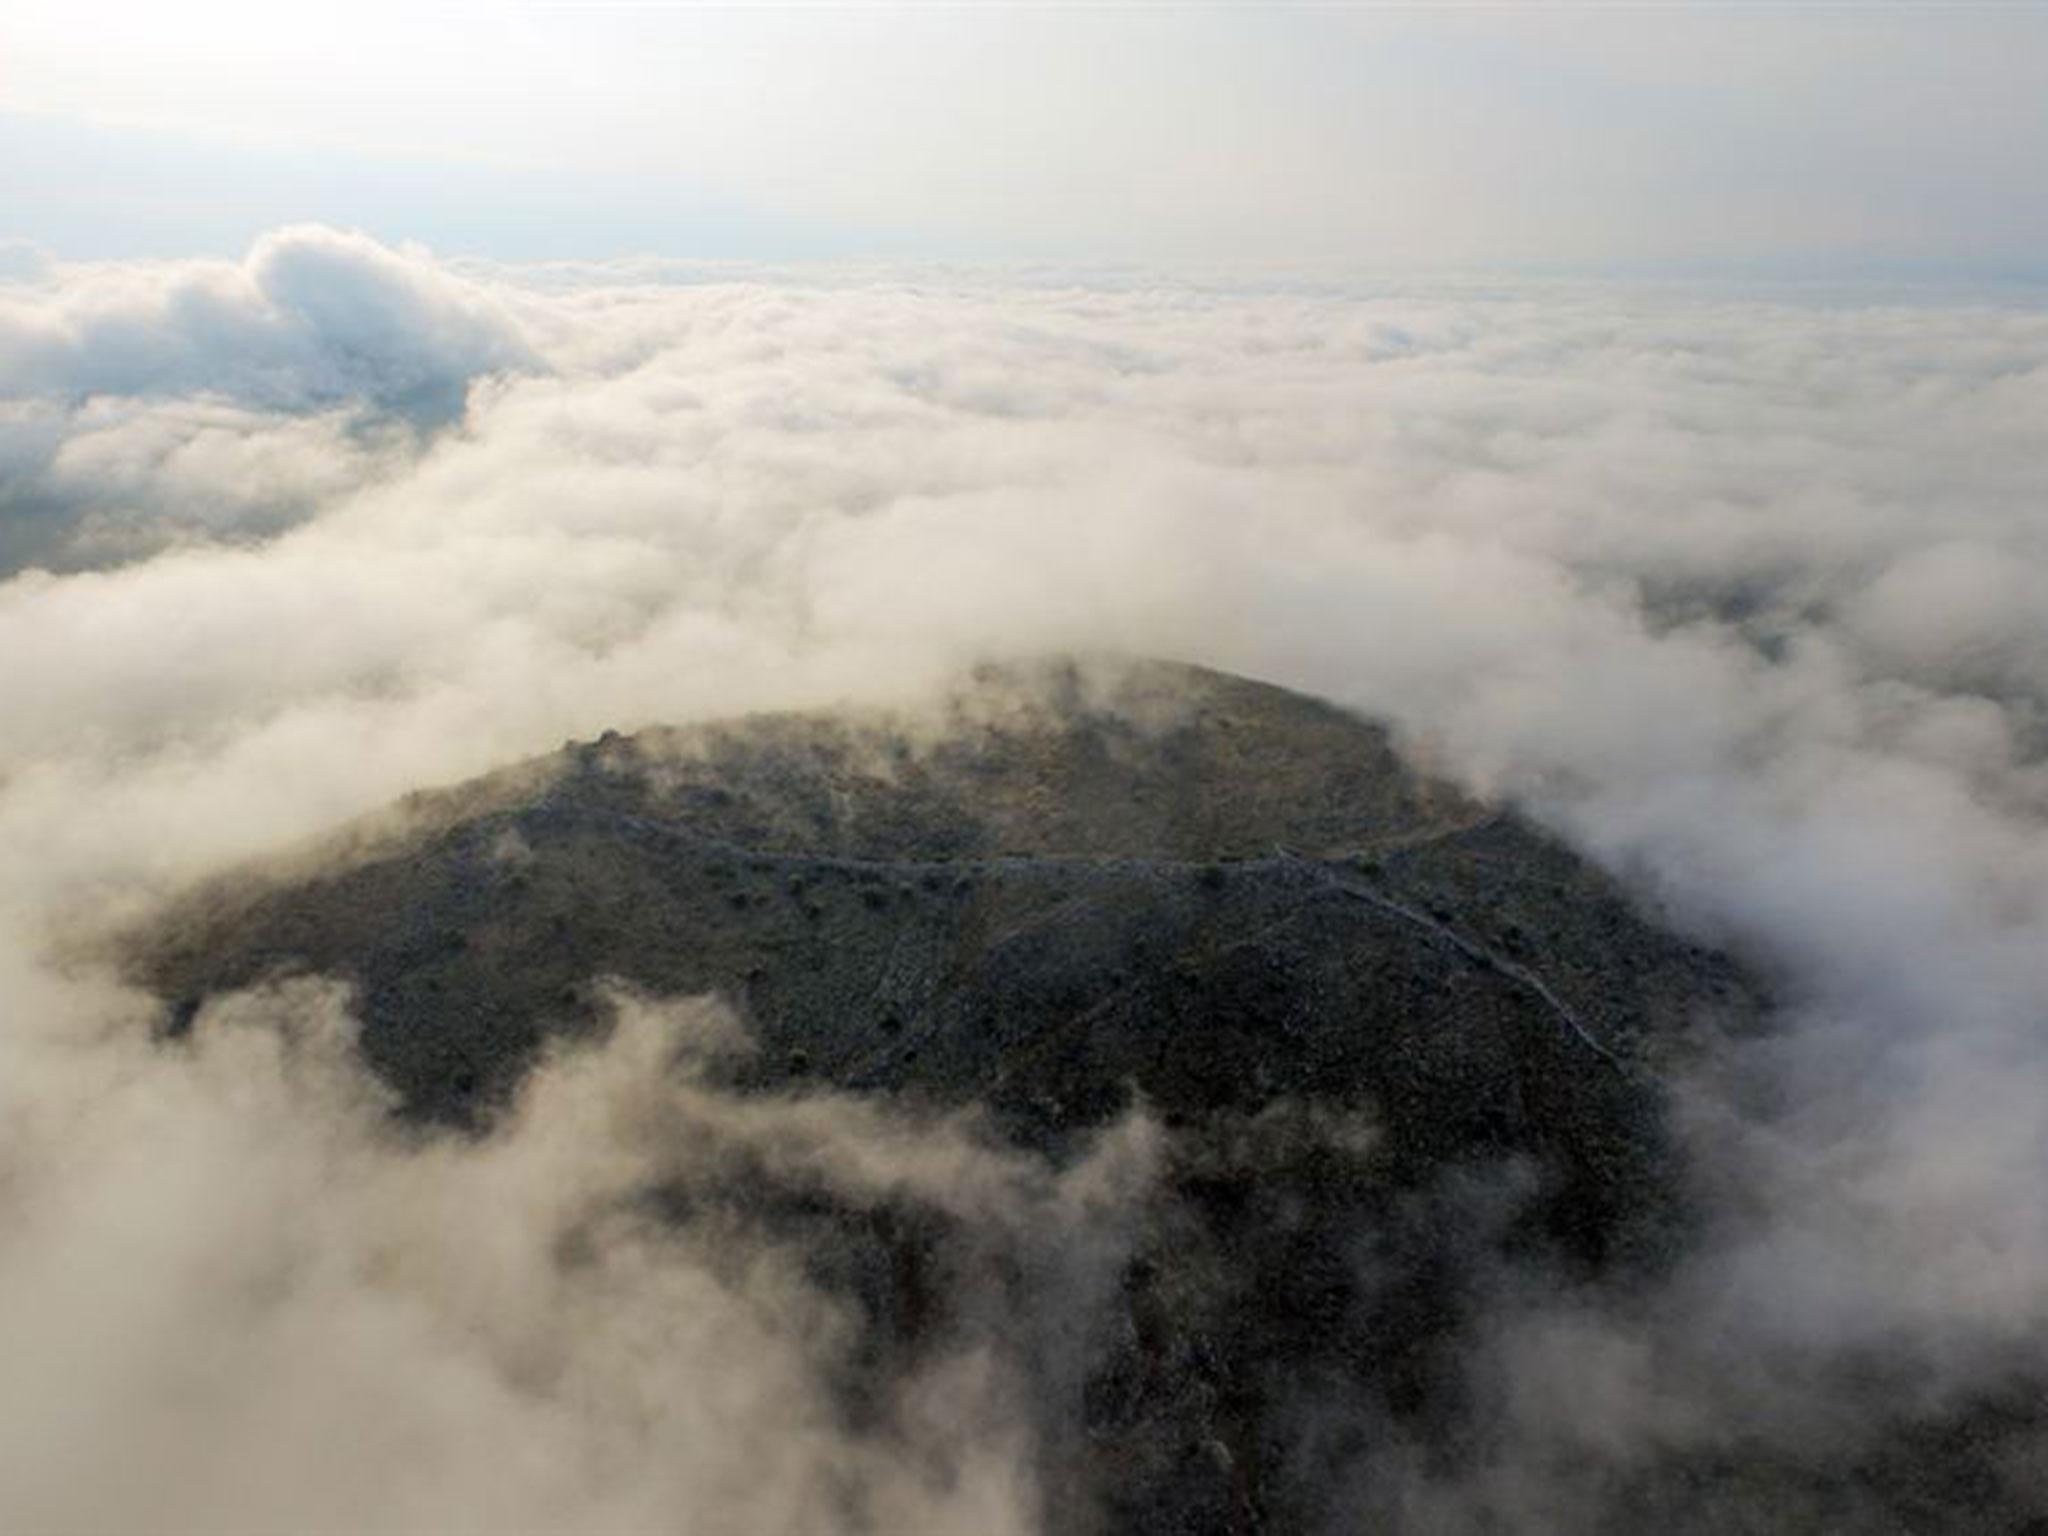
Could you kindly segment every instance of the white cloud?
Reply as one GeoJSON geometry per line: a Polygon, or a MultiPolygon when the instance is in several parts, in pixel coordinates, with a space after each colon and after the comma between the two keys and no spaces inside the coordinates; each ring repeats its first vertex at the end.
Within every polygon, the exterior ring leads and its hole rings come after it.
{"type": "Polygon", "coordinates": [[[28,283],[40,280],[47,276],[52,265],[49,253],[32,241],[12,237],[0,238],[0,282],[28,283]]]}
{"type": "Polygon", "coordinates": [[[0,391],[13,396],[216,395],[255,407],[290,411],[359,401],[433,422],[457,416],[469,381],[483,373],[535,364],[514,322],[487,294],[443,271],[418,253],[398,253],[359,235],[300,225],[263,236],[242,263],[198,262],[139,272],[112,264],[67,269],[38,289],[0,291],[0,391]]]}
{"type": "Polygon", "coordinates": [[[45,1053],[29,1097],[15,1077],[3,1137],[10,1250],[0,1262],[0,1331],[21,1389],[0,1394],[0,1511],[17,1527],[54,1532],[154,1528],[260,1531],[328,1524],[357,1531],[739,1529],[795,1533],[859,1524],[887,1530],[1024,1532],[1037,1527],[1031,1424],[1007,1393],[1017,1350],[1079,1336],[1105,1297],[1151,1168],[1150,1132],[1134,1122],[1064,1175],[984,1143],[965,1123],[906,1119],[838,1099],[732,1101],[694,1081],[734,1025],[715,1010],[618,995],[619,1023],[603,1049],[567,1054],[538,1074],[508,1121],[486,1138],[411,1145],[378,1118],[339,989],[311,982],[219,1001],[184,1049],[165,1052],[137,1033],[87,1054],[45,1053]],[[956,1221],[993,1253],[1030,1252],[1041,1281],[960,1320],[951,1344],[907,1373],[872,1426],[851,1426],[833,1393],[859,1342],[860,1317],[805,1273],[803,1245],[768,1213],[673,1227],[644,1212],[650,1183],[716,1203],[757,1173],[864,1211],[892,1203],[956,1221]],[[31,1157],[53,1147],[62,1161],[25,1179],[31,1157]]]}
{"type": "MultiPolygon", "coordinates": [[[[1440,763],[1529,802],[1704,933],[1737,943],[1778,975],[1794,1029],[1730,1058],[1730,1090],[1702,1088],[1692,1134],[1725,1181],[1724,1240],[1643,1316],[1515,1314],[1481,1371],[1517,1429],[1482,1500],[1538,1477],[1569,1507],[1571,1446],[1645,1423],[1691,1444],[1737,1433],[1744,1413],[1826,1417],[1828,1368],[1878,1342],[1917,1369],[1930,1400],[1972,1386],[1989,1357],[2033,1366],[2048,1308],[2048,1231],[2035,1190],[2048,1138],[2040,1001],[2048,992],[2048,689],[2036,619],[2048,582],[2037,408],[2048,385],[2048,321],[2022,308],[1742,302],[1680,291],[1242,292],[882,276],[830,284],[464,277],[341,237],[298,231],[236,267],[95,268],[4,299],[0,371],[26,389],[206,395],[207,401],[28,406],[17,419],[41,485],[72,476],[179,525],[182,547],[114,570],[0,583],[0,826],[6,978],[48,1027],[10,1026],[0,1065],[23,1169],[52,1147],[22,1105],[60,1061],[125,1082],[77,1201],[127,1203],[129,1177],[186,1178],[179,1157],[141,1150],[156,1096],[197,1093],[140,1047],[95,1043],[108,1001],[36,961],[46,934],[436,782],[580,735],[736,709],[907,691],[977,653],[1070,646],[1166,652],[1256,672],[1388,714],[1440,763]],[[396,452],[363,445],[326,409],[404,401],[426,380],[474,382],[457,429],[396,452]],[[257,546],[214,548],[194,502],[266,477],[294,526],[257,546]],[[1560,1424],[1545,1372],[1597,1356],[1607,1394],[1560,1424]],[[1737,1113],[1765,1079],[1783,1110],[1737,1113]]],[[[102,1294],[113,1377],[152,1338],[151,1296],[113,1280],[102,1294]]],[[[259,1216],[318,1263],[332,1234],[283,1194],[259,1216]]],[[[800,1384],[805,1360],[768,1329],[772,1367],[800,1384]]],[[[444,1321],[469,1315],[460,1290],[434,1293],[444,1321]]],[[[346,1114],[309,1136],[368,1135],[346,1114]]]]}

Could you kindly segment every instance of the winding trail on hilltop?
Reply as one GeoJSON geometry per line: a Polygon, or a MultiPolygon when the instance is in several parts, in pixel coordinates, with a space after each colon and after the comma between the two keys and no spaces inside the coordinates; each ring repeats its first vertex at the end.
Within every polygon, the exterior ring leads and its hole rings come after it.
{"type": "Polygon", "coordinates": [[[1277,861],[1293,863],[1312,872],[1327,886],[1428,932],[1472,961],[1530,992],[1584,1046],[1625,1077],[1634,1077],[1627,1063],[1597,1038],[1577,1013],[1536,973],[1469,939],[1433,917],[1368,886],[1325,863],[1283,848],[1276,850],[1277,861]]]}
{"type": "MultiPolygon", "coordinates": [[[[522,813],[598,822],[770,868],[804,872],[828,869],[852,874],[893,872],[912,877],[938,871],[985,873],[1042,873],[1067,868],[1147,876],[1183,875],[1210,862],[1127,855],[1015,854],[923,860],[874,859],[760,848],[657,819],[606,806],[574,805],[547,794],[522,813]]],[[[1634,1071],[1539,974],[1467,936],[1437,918],[1370,885],[1330,861],[1277,844],[1269,857],[1233,860],[1228,867],[1242,874],[1303,874],[1317,884],[1418,929],[1482,969],[1497,975],[1536,999],[1569,1036],[1620,1075],[1634,1081],[1634,1071]]],[[[1416,847],[1467,831],[1491,817],[1400,839],[1382,846],[1416,847]]],[[[914,1035],[883,1052],[887,1055],[917,1042],[914,1035]]]]}

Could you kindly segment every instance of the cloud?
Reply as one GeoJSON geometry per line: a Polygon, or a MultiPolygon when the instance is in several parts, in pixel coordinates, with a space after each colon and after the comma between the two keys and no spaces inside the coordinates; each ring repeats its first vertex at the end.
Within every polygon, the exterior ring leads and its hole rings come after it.
{"type": "Polygon", "coordinates": [[[47,276],[53,263],[48,252],[32,241],[9,237],[0,239],[0,282],[25,283],[40,281],[47,276]]]}
{"type": "Polygon", "coordinates": [[[263,236],[242,263],[198,262],[142,267],[50,266],[35,285],[0,291],[0,576],[35,564],[62,570],[118,564],[181,542],[258,540],[294,524],[419,447],[411,433],[458,422],[474,380],[543,366],[514,315],[489,292],[449,272],[418,251],[394,251],[360,235],[302,225],[263,236]]]}
{"type": "Polygon", "coordinates": [[[396,252],[361,235],[314,226],[294,226],[260,237],[242,263],[196,262],[140,271],[115,264],[59,268],[38,289],[0,294],[0,390],[9,395],[49,397],[218,395],[259,409],[298,410],[358,402],[430,423],[454,418],[470,380],[489,372],[534,366],[515,321],[486,295],[415,252],[396,252]]]}
{"type": "MultiPolygon", "coordinates": [[[[1394,1443],[1358,1464],[1359,1506],[1571,1530],[1616,1510],[1611,1470],[1749,1451],[1760,1423],[1785,1457],[1843,1456],[2047,1369],[2048,1235],[2035,1189],[2048,1141],[2040,999],[2048,996],[2048,685],[2036,619],[2048,580],[2038,422],[2048,398],[2048,321],[2024,308],[1571,287],[1295,291],[882,273],[663,285],[648,268],[464,274],[330,232],[286,231],[241,264],[78,268],[0,298],[0,372],[24,395],[3,447],[24,486],[128,530],[128,565],[0,582],[0,858],[0,976],[17,999],[0,1050],[9,1198],[39,1212],[10,1263],[75,1301],[110,1395],[76,1387],[80,1414],[159,1391],[186,1402],[225,1349],[229,1414],[191,1432],[261,1432],[307,1485],[367,1499],[364,1522],[436,1519],[419,1469],[327,1481],[291,1458],[324,1442],[342,1469],[392,1466],[388,1423],[439,1447],[479,1392],[546,1518],[672,1516],[688,1502],[655,1458],[607,1464],[655,1504],[591,1507],[578,1416],[516,1389],[526,1362],[418,1343],[496,1326],[491,1282],[409,1212],[405,1190],[493,1190],[491,1169],[610,1155],[639,1177],[672,1151],[562,1147],[523,1120],[481,1149],[414,1158],[387,1147],[346,1075],[300,1100],[272,1046],[209,1044],[169,1061],[130,1036],[136,1003],[47,962],[48,943],[393,798],[597,731],[769,706],[906,696],[977,655],[1074,647],[1169,653],[1269,676],[1387,716],[1433,763],[1527,804],[1687,927],[1765,966],[1786,1005],[1778,1032],[1716,1052],[1683,1091],[1713,1241],[1652,1297],[1580,1297],[1510,1275],[1470,1373],[1488,1437],[1448,1482],[1394,1443]],[[348,1380],[368,1441],[266,1412],[294,1400],[335,1316],[375,1337],[392,1382],[348,1380]],[[410,411],[420,391],[467,390],[459,430],[394,443],[361,434],[358,412],[410,411]],[[159,1222],[175,1284],[157,1295],[119,1244],[130,1210],[159,1222]],[[354,1262],[309,1311],[283,1304],[234,1356],[235,1311],[354,1262]],[[225,1317],[202,1350],[163,1343],[199,1293],[225,1317]],[[390,1264],[439,1276],[400,1303],[356,1282],[390,1264]],[[222,1291],[209,1256],[249,1248],[222,1291]],[[279,1178],[241,1193],[227,1166],[279,1178]]],[[[761,1394],[728,1409],[747,1426],[818,1399],[806,1330],[629,1236],[591,1295],[686,1286],[762,1360],[761,1394]]],[[[932,1393],[965,1393],[979,1473],[955,1487],[1028,1527],[1031,1422],[966,1355],[932,1393]]],[[[1064,1233],[1051,1175],[963,1149],[921,1199],[1064,1233]]],[[[886,1113],[842,1104],[803,1158],[903,1155],[886,1113]]],[[[815,1464],[868,1456],[794,1412],[776,1448],[801,1499],[815,1464]]],[[[595,1321],[601,1349],[581,1402],[607,1414],[649,1387],[595,1321]]],[[[864,1485],[938,1521],[964,1509],[900,1466],[864,1485]]],[[[121,1464],[257,1522],[279,1513],[144,1458],[121,1464]]],[[[336,1028],[337,1000],[295,992],[237,1006],[336,1028]]],[[[737,1441],[665,1421],[659,1434],[704,1435],[691,1466],[718,1487],[737,1441]]],[[[695,1101],[713,1139],[754,1135],[747,1108],[695,1101]]],[[[102,1488],[77,1462],[37,1512],[102,1488]]],[[[2039,1512],[2044,1492],[2012,1469],[1995,1496],[2039,1512]]],[[[565,1062],[534,1093],[557,1105],[580,1069],[565,1062]]],[[[1687,1516],[1708,1527],[1746,1496],[1735,1488],[1687,1516]]],[[[785,1276],[762,1294],[830,1310],[785,1276]]],[[[10,1377],[41,1393],[55,1359],[10,1377]]]]}
{"type": "Polygon", "coordinates": [[[216,1002],[182,1050],[164,1053],[139,1036],[39,1076],[35,1101],[12,1100],[5,1145],[13,1174],[26,1148],[60,1143],[67,1161],[6,1198],[11,1253],[0,1264],[0,1338],[37,1389],[0,1400],[0,1458],[8,1523],[50,1532],[177,1527],[256,1531],[327,1523],[367,1532],[431,1528],[877,1530],[1025,1532],[1036,1525],[1031,1422],[1005,1394],[1020,1347],[1042,1351],[1102,1303],[1152,1164],[1147,1128],[1128,1126],[1063,1175],[985,1143],[960,1121],[912,1121],[834,1097],[736,1102],[698,1086],[693,1069],[729,1045],[735,1025],[716,1010],[616,994],[619,1022],[602,1048],[566,1053],[536,1075],[508,1121],[488,1137],[410,1145],[377,1115],[379,1093],[356,1058],[344,991],[311,980],[216,1002]],[[984,1294],[929,1357],[907,1370],[874,1423],[851,1423],[839,1380],[856,1369],[862,1322],[851,1299],[818,1284],[800,1233],[778,1229],[772,1200],[782,1191],[858,1213],[892,1205],[953,1224],[960,1244],[1024,1260],[1041,1282],[984,1294]],[[651,1213],[650,1190],[706,1212],[678,1226],[651,1213]]]}
{"type": "Polygon", "coordinates": [[[76,405],[35,399],[0,405],[0,574],[32,567],[72,570],[112,567],[180,545],[248,543],[272,537],[412,457],[417,445],[408,429],[363,421],[349,406],[308,413],[263,411],[208,397],[163,400],[102,395],[76,405]]]}

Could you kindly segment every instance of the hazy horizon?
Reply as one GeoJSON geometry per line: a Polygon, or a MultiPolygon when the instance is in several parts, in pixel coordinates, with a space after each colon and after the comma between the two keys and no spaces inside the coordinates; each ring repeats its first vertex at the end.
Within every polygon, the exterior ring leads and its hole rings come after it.
{"type": "Polygon", "coordinates": [[[1279,5],[698,5],[609,0],[548,4],[99,6],[82,28],[74,7],[24,0],[0,20],[0,197],[9,234],[73,259],[236,253],[271,225],[318,219],[468,257],[968,260],[1325,266],[2041,279],[2048,234],[2048,9],[2024,4],[1567,3],[1279,5]]]}

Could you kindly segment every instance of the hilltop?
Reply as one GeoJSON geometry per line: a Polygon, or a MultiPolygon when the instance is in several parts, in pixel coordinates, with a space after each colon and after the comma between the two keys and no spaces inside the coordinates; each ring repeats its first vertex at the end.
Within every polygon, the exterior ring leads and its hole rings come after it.
{"type": "MultiPolygon", "coordinates": [[[[466,785],[411,797],[401,812],[272,868],[240,871],[189,895],[132,941],[130,971],[163,998],[174,1036],[212,994],[303,971],[353,983],[366,1058],[413,1121],[459,1129],[487,1124],[548,1039],[602,1030],[601,977],[662,994],[718,993],[735,1006],[759,1049],[727,1070],[732,1092],[801,1092],[807,1085],[986,1114],[992,1134],[1057,1163],[1138,1107],[1171,1134],[1171,1176],[1124,1281],[1121,1330],[1070,1396],[1046,1409],[1048,1484],[1127,1529],[1241,1530],[1308,1521],[1320,1496],[1314,1462],[1283,1446],[1283,1414],[1304,1380],[1339,1379],[1374,1411],[1315,1453],[1333,1459],[1375,1422],[1452,1445],[1460,1424],[1459,1345],[1489,1271],[1507,1260],[1610,1286],[1652,1277],[1684,1240],[1687,1181],[1668,1137],[1657,1069],[1704,1027],[1750,1027],[1763,1010],[1757,986],[1732,962],[1668,932],[1609,878],[1513,810],[1484,804],[1410,763],[1383,728],[1321,702],[1249,680],[1162,663],[984,668],[927,711],[765,715],[581,742],[466,785]]],[[[752,1221],[802,1239],[825,1280],[854,1298],[880,1341],[847,1401],[863,1402],[964,1315],[947,1220],[907,1205],[854,1210],[757,1180],[727,1193],[752,1221]]]]}

